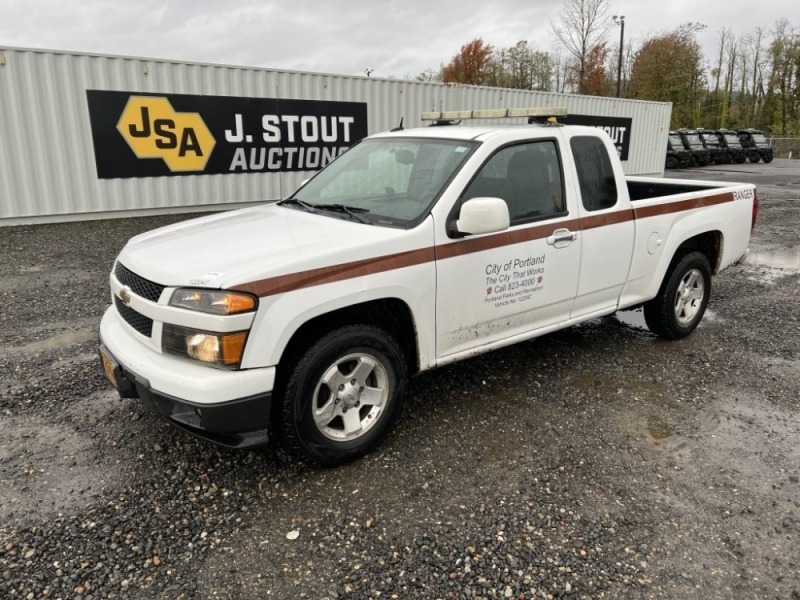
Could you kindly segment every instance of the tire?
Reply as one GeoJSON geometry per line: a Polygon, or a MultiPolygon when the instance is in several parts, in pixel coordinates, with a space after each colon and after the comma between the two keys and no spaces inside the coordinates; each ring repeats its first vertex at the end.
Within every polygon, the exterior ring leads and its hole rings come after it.
{"type": "Polygon", "coordinates": [[[730,164],[732,161],[732,155],[728,152],[724,152],[721,157],[721,164],[730,164]]]}
{"type": "Polygon", "coordinates": [[[736,159],[735,157],[735,161],[737,164],[741,164],[747,161],[747,156],[743,154],[740,155],[737,155],[736,159]]]}
{"type": "Polygon", "coordinates": [[[394,338],[380,328],[368,325],[353,325],[337,329],[320,338],[306,350],[295,364],[283,390],[283,400],[276,427],[280,440],[287,450],[322,466],[336,466],[355,460],[368,453],[380,443],[399,418],[408,384],[408,370],[403,352],[394,338]]]}
{"type": "Polygon", "coordinates": [[[771,163],[774,159],[774,155],[765,155],[763,158],[763,162],[766,163],[771,163]]]}
{"type": "Polygon", "coordinates": [[[751,163],[755,163],[759,162],[760,158],[760,155],[756,152],[752,152],[748,154],[748,158],[751,163]]]}
{"type": "Polygon", "coordinates": [[[668,156],[666,159],[665,166],[668,169],[675,169],[678,165],[678,160],[676,157],[672,156],[668,156]]]}
{"type": "Polygon", "coordinates": [[[699,252],[691,252],[680,258],[667,274],[656,297],[644,304],[644,317],[649,329],[658,336],[672,340],[684,338],[693,332],[701,320],[708,304],[711,288],[711,270],[707,257],[699,252]]]}

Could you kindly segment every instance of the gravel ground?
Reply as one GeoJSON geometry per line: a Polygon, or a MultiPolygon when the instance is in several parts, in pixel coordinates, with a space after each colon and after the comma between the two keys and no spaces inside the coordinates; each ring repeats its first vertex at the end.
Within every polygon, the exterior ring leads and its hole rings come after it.
{"type": "Polygon", "coordinates": [[[627,312],[418,376],[401,423],[381,448],[363,460],[339,469],[312,469],[271,448],[245,452],[224,451],[180,433],[143,410],[137,401],[119,401],[105,382],[96,355],[98,320],[109,301],[107,278],[114,257],[129,236],[186,217],[174,216],[0,229],[0,598],[225,598],[800,598],[800,243],[800,161],[777,160],[770,165],[733,165],[674,172],[668,176],[757,182],[762,207],[749,261],[715,278],[709,312],[697,332],[681,342],[661,342],[644,329],[641,313],[627,312]]]}

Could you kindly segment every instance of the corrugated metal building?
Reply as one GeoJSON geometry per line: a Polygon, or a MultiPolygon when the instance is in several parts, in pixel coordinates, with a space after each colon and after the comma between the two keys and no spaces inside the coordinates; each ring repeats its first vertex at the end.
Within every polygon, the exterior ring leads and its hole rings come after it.
{"type": "Polygon", "coordinates": [[[625,172],[638,175],[662,174],[671,104],[504,89],[276,70],[138,58],[0,47],[0,225],[99,218],[171,211],[207,210],[284,197],[309,176],[310,166],[320,166],[359,137],[396,127],[402,118],[406,127],[422,126],[421,112],[434,110],[567,106],[570,115],[603,117],[595,125],[608,125],[612,138],[618,134],[625,172]]]}

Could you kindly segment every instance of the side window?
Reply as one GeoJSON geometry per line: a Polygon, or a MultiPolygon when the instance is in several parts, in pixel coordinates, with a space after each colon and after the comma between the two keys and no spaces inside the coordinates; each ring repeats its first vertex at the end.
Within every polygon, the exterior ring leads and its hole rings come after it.
{"type": "Polygon", "coordinates": [[[595,211],[610,208],[616,205],[618,197],[615,177],[606,147],[599,138],[587,136],[576,136],[571,139],[571,148],[576,166],[583,205],[587,211],[595,211]]]}
{"type": "Polygon", "coordinates": [[[500,150],[489,159],[463,194],[463,200],[479,197],[499,197],[507,202],[512,226],[546,216],[564,213],[565,207],[562,180],[562,172],[556,143],[551,140],[509,146],[500,150]]]}

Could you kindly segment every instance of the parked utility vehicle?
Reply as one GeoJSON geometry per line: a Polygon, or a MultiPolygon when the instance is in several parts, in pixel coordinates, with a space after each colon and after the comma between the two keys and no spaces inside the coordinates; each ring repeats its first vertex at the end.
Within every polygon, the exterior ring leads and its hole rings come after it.
{"type": "Polygon", "coordinates": [[[730,153],[732,161],[739,164],[744,163],[747,159],[747,153],[735,131],[726,129],[722,129],[715,131],[721,147],[725,149],[730,153]]]}
{"type": "Polygon", "coordinates": [[[711,154],[709,150],[706,146],[703,140],[696,130],[682,128],[677,131],[683,142],[685,149],[689,151],[692,156],[693,165],[698,166],[707,166],[711,161],[711,154]]]}
{"type": "MultiPolygon", "coordinates": [[[[625,176],[612,140],[600,129],[554,124],[505,126],[448,125],[382,133],[359,142],[283,201],[182,222],[134,237],[121,251],[110,276],[112,304],[101,321],[101,357],[109,378],[123,397],[138,397],[152,410],[183,429],[229,447],[264,444],[273,432],[284,445],[322,464],[333,465],[355,459],[375,447],[399,418],[410,375],[641,304],[650,330],[669,340],[687,336],[698,326],[709,300],[712,275],[744,258],[757,205],[754,186],[625,176]]],[[[554,114],[555,108],[426,114],[435,125],[467,118],[554,114]]]]}
{"type": "Polygon", "coordinates": [[[665,162],[666,169],[685,168],[692,165],[692,155],[690,151],[686,149],[680,136],[676,131],[669,131],[667,142],[667,150],[665,162]]]}
{"type": "Polygon", "coordinates": [[[710,161],[715,164],[729,164],[732,160],[732,155],[721,143],[715,131],[709,129],[699,128],[696,131],[702,140],[704,146],[708,149],[710,156],[710,161]]]}
{"type": "Polygon", "coordinates": [[[774,158],[774,152],[766,138],[763,131],[750,128],[751,129],[743,129],[738,131],[738,136],[747,153],[748,159],[751,163],[757,163],[760,159],[769,164],[774,158]]]}

